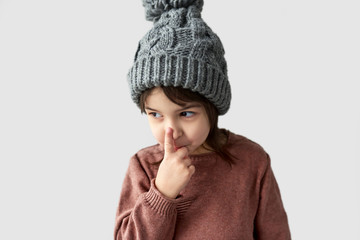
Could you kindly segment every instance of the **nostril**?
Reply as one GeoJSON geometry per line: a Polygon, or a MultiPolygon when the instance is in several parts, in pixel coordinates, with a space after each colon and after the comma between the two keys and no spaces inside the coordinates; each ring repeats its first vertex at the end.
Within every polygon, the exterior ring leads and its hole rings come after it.
{"type": "Polygon", "coordinates": [[[173,139],[175,140],[179,139],[182,135],[182,132],[178,130],[174,130],[173,133],[173,139]]]}

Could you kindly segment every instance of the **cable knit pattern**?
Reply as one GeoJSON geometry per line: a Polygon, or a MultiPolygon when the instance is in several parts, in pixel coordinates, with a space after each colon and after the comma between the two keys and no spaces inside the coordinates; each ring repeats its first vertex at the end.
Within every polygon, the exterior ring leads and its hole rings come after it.
{"type": "Polygon", "coordinates": [[[153,28],[140,40],[138,48],[135,55],[134,63],[128,74],[128,82],[130,87],[132,100],[138,105],[141,93],[145,90],[159,85],[182,87],[200,93],[214,104],[217,108],[220,115],[226,114],[230,106],[231,96],[231,90],[227,74],[227,64],[224,56],[225,52],[222,44],[219,38],[203,20],[201,17],[201,11],[203,4],[202,0],[189,1],[171,0],[144,0],[143,2],[146,9],[146,14],[147,18],[156,19],[153,28]]]}

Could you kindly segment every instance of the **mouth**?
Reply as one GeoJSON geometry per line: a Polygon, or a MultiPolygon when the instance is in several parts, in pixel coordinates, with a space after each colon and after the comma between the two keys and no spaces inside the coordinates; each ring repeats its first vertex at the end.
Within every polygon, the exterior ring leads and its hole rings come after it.
{"type": "Polygon", "coordinates": [[[183,146],[178,146],[180,147],[175,146],[175,151],[176,151],[181,148],[186,147],[185,145],[183,146]]]}

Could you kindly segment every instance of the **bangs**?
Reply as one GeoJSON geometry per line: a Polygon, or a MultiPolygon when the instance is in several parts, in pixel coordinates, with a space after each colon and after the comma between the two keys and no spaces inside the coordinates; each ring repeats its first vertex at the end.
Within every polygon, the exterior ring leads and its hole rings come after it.
{"type": "Polygon", "coordinates": [[[207,99],[206,99],[201,95],[188,89],[186,89],[179,87],[161,87],[164,93],[170,101],[180,106],[184,106],[187,104],[185,103],[194,102],[200,102],[203,106],[206,101],[207,103],[207,99]]]}

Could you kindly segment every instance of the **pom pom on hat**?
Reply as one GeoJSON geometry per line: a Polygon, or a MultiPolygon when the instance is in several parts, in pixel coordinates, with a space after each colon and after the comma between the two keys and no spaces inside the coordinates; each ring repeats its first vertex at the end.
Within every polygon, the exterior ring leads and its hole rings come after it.
{"type": "Polygon", "coordinates": [[[157,21],[163,13],[168,11],[171,9],[187,8],[191,6],[193,6],[197,8],[201,11],[204,3],[203,0],[143,0],[143,5],[145,8],[146,20],[153,21],[157,21]]]}

